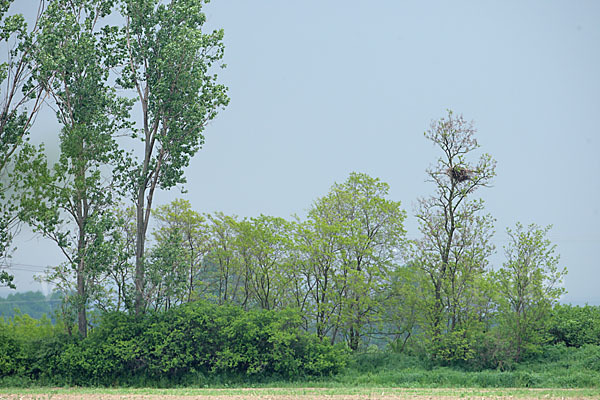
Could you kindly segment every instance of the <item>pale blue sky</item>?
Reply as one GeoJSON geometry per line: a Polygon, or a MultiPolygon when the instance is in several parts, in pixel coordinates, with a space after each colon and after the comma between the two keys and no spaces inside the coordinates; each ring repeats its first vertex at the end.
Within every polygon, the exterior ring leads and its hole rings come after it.
{"type": "MultiPolygon", "coordinates": [[[[433,193],[433,187],[425,181],[425,168],[434,162],[439,153],[422,135],[432,119],[443,116],[447,107],[475,122],[482,151],[489,153],[499,162],[494,187],[478,192],[487,201],[487,209],[496,219],[498,253],[491,262],[501,264],[505,228],[517,222],[555,225],[550,235],[568,270],[565,301],[600,303],[600,263],[597,256],[600,240],[600,1],[371,1],[281,1],[213,0],[205,9],[210,27],[224,27],[227,68],[218,73],[230,89],[231,104],[206,130],[206,144],[188,169],[187,197],[196,210],[253,216],[261,213],[286,217],[294,213],[302,215],[316,198],[325,194],[334,182],[343,182],[351,171],[365,172],[391,184],[391,198],[402,202],[409,215],[406,225],[410,237],[418,235],[412,208],[417,198],[433,193]]],[[[62,261],[56,251],[24,231],[13,262],[37,266],[62,261]]],[[[28,271],[16,271],[20,289],[34,288],[28,271]]],[[[164,204],[181,193],[158,193],[157,201],[164,204]]]]}

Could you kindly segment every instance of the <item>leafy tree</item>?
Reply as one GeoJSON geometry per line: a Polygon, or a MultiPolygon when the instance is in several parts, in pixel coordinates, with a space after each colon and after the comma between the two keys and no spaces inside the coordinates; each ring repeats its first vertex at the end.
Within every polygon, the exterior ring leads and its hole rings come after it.
{"type": "Polygon", "coordinates": [[[58,162],[50,169],[42,153],[24,152],[17,168],[22,177],[21,192],[22,218],[38,231],[55,241],[67,259],[67,264],[55,269],[49,279],[58,279],[68,286],[71,271],[76,277],[75,296],[72,300],[77,310],[79,334],[86,336],[88,323],[86,313],[88,298],[95,280],[107,261],[110,251],[103,238],[115,222],[110,212],[115,196],[114,180],[108,177],[119,174],[115,167],[123,163],[123,152],[119,149],[115,137],[119,131],[128,127],[127,119],[130,102],[117,96],[115,89],[108,84],[110,70],[118,61],[113,55],[116,29],[107,26],[100,29],[98,25],[111,11],[113,0],[82,0],[75,3],[68,0],[56,0],[50,4],[40,21],[40,31],[36,38],[38,48],[35,56],[36,68],[35,79],[53,100],[62,129],[60,135],[61,154],[58,162]]]}
{"type": "Polygon", "coordinates": [[[144,253],[147,229],[156,188],[167,189],[185,182],[184,169],[205,140],[202,134],[207,123],[217,115],[217,111],[228,104],[225,86],[217,83],[217,76],[209,74],[211,67],[221,60],[224,51],[222,29],[206,34],[201,31],[206,18],[202,12],[203,0],[178,0],[163,4],[156,0],[122,0],[122,12],[126,20],[124,31],[126,66],[118,81],[123,87],[135,90],[137,103],[141,106],[142,124],[139,137],[142,141],[143,154],[140,161],[131,170],[130,189],[136,205],[136,225],[135,286],[136,292],[135,307],[138,314],[144,311],[144,253]]]}
{"type": "Polygon", "coordinates": [[[314,303],[314,321],[319,337],[329,332],[333,342],[339,334],[344,336],[350,348],[357,349],[367,327],[377,321],[383,313],[383,296],[390,283],[390,278],[404,244],[404,225],[405,213],[400,207],[400,202],[387,200],[389,185],[362,173],[352,173],[346,182],[334,185],[326,196],[317,200],[309,212],[308,220],[303,235],[303,249],[306,253],[304,271],[306,282],[304,286],[310,290],[309,296],[314,303]]]}
{"type": "Polygon", "coordinates": [[[562,304],[558,304],[554,306],[549,324],[549,332],[552,337],[552,343],[563,343],[567,346],[580,347],[586,344],[600,345],[600,306],[591,306],[586,304],[585,306],[577,306],[562,304]]]}
{"type": "MultiPolygon", "coordinates": [[[[15,200],[10,198],[14,183],[12,179],[19,179],[18,175],[10,176],[14,165],[14,158],[22,147],[27,145],[27,136],[30,128],[43,102],[44,94],[37,85],[30,80],[32,74],[35,68],[32,62],[32,57],[35,51],[34,38],[38,30],[38,24],[40,16],[43,10],[44,2],[40,0],[38,12],[34,21],[33,27],[29,29],[24,17],[20,14],[9,15],[9,9],[14,0],[2,0],[0,4],[0,44],[7,61],[0,63],[0,225],[0,260],[8,259],[11,249],[11,244],[18,220],[15,200]]],[[[0,285],[15,288],[13,281],[13,276],[6,271],[0,270],[0,285]]]]}
{"type": "Polygon", "coordinates": [[[206,266],[203,262],[207,252],[208,230],[205,217],[191,209],[190,203],[186,200],[178,199],[167,205],[160,206],[152,213],[160,227],[153,232],[156,243],[155,250],[166,249],[173,245],[168,242],[178,242],[177,246],[172,249],[180,253],[179,258],[180,264],[172,263],[174,269],[180,270],[181,294],[179,302],[189,302],[204,292],[208,287],[206,266]]]}
{"type": "Polygon", "coordinates": [[[493,231],[493,219],[488,215],[482,214],[484,206],[483,200],[472,200],[472,194],[479,188],[488,186],[495,174],[495,161],[487,154],[483,154],[475,164],[470,164],[468,158],[479,146],[476,140],[474,127],[461,116],[456,116],[449,110],[448,115],[433,123],[424,136],[441,149],[443,154],[438,160],[436,165],[427,170],[428,180],[435,185],[436,193],[430,197],[420,199],[416,216],[420,223],[421,239],[415,241],[413,256],[415,264],[424,271],[428,278],[425,314],[425,324],[428,330],[434,357],[451,360],[469,358],[474,354],[470,349],[472,328],[482,311],[487,308],[487,298],[478,295],[478,284],[483,277],[489,256],[494,248],[490,241],[493,231]]]}
{"type": "Polygon", "coordinates": [[[294,295],[298,304],[304,311],[309,326],[313,325],[319,338],[331,337],[333,343],[336,338],[338,326],[335,316],[341,306],[342,299],[336,285],[336,278],[339,268],[338,258],[339,248],[339,236],[342,231],[343,222],[328,213],[328,208],[318,200],[310,210],[307,221],[298,224],[295,236],[295,260],[298,267],[299,277],[295,280],[300,283],[295,285],[294,295]]]}
{"type": "Polygon", "coordinates": [[[392,351],[399,353],[407,351],[407,345],[411,339],[415,337],[419,332],[419,328],[423,321],[423,311],[427,305],[426,301],[427,295],[426,291],[428,278],[423,271],[423,270],[413,265],[407,265],[398,268],[394,271],[389,289],[390,295],[387,303],[385,320],[386,326],[383,332],[389,336],[389,346],[392,351]]]}
{"type": "Polygon", "coordinates": [[[230,303],[244,306],[247,304],[249,295],[249,284],[246,278],[242,263],[241,251],[237,245],[238,225],[239,222],[236,216],[227,216],[222,213],[214,213],[206,216],[209,223],[208,252],[205,258],[205,263],[211,266],[214,271],[214,280],[212,293],[218,304],[225,304],[230,303]]]}
{"type": "Polygon", "coordinates": [[[120,311],[123,307],[128,310],[134,310],[134,287],[133,283],[134,275],[134,267],[132,262],[135,252],[135,211],[133,207],[125,208],[118,208],[113,210],[112,214],[116,222],[111,229],[105,236],[105,242],[110,248],[112,257],[107,257],[105,270],[106,278],[112,282],[105,285],[106,291],[104,297],[102,292],[98,291],[99,296],[96,296],[95,305],[100,309],[104,311],[120,311]]]}
{"type": "Polygon", "coordinates": [[[269,310],[284,308],[287,304],[287,295],[291,283],[287,273],[290,244],[290,223],[282,218],[261,215],[261,216],[242,221],[237,224],[237,239],[236,243],[240,251],[244,266],[243,274],[250,301],[261,309],[269,310]]]}
{"type": "Polygon", "coordinates": [[[565,291],[562,285],[562,280],[567,270],[559,267],[559,258],[555,253],[556,248],[546,237],[550,227],[542,228],[534,224],[525,227],[518,222],[515,229],[507,229],[510,244],[505,248],[506,262],[496,273],[501,329],[510,340],[510,348],[514,358],[518,363],[525,355],[539,351],[539,346],[548,341],[548,323],[552,308],[565,291]]]}
{"type": "Polygon", "coordinates": [[[168,310],[173,305],[181,304],[184,300],[186,296],[187,270],[187,264],[184,239],[182,234],[179,229],[175,229],[164,234],[159,242],[149,250],[149,254],[146,258],[146,281],[145,300],[148,306],[153,306],[154,311],[161,310],[168,310]]]}

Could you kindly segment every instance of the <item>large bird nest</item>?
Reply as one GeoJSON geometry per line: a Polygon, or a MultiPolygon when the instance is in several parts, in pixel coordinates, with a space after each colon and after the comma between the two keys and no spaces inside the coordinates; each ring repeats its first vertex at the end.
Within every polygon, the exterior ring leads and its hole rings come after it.
{"type": "Polygon", "coordinates": [[[452,168],[449,168],[447,172],[451,179],[459,183],[464,182],[473,178],[474,173],[475,172],[464,167],[460,166],[457,165],[452,168]]]}

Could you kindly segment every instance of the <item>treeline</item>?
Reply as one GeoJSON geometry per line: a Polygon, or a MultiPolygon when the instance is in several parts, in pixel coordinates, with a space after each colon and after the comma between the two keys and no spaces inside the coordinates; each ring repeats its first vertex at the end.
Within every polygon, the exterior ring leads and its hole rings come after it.
{"type": "Polygon", "coordinates": [[[60,308],[62,301],[62,296],[57,291],[46,296],[40,292],[28,291],[8,294],[6,298],[0,298],[0,316],[6,319],[21,314],[26,314],[35,319],[39,319],[46,315],[52,319],[55,315],[55,312],[60,308]]]}
{"type": "Polygon", "coordinates": [[[393,360],[383,354],[408,356],[421,372],[411,374],[426,383],[438,376],[429,369],[446,366],[477,371],[488,369],[516,371],[505,384],[536,379],[522,374],[519,365],[533,365],[541,359],[575,366],[583,371],[579,382],[589,382],[600,370],[596,357],[600,343],[600,308],[558,305],[565,270],[559,267],[555,248],[546,237],[549,228],[517,225],[508,231],[504,265],[491,269],[493,221],[481,200],[471,198],[475,190],[487,186],[494,174],[494,161],[485,154],[473,166],[464,157],[477,148],[471,124],[451,114],[434,123],[426,135],[445,154],[427,174],[436,187],[436,195],[420,199],[416,214],[420,222],[421,237],[409,241],[404,228],[405,213],[399,202],[389,199],[389,185],[363,173],[352,173],[345,182],[333,185],[328,193],[314,201],[304,218],[282,218],[263,215],[245,219],[220,213],[202,214],[192,209],[190,203],[181,199],[153,210],[154,225],[144,259],[144,282],[137,287],[135,210],[116,207],[107,212],[102,230],[94,231],[93,251],[86,253],[89,269],[82,271],[69,262],[47,271],[46,279],[56,284],[63,300],[54,325],[47,317],[37,320],[21,314],[1,321],[0,372],[5,382],[92,385],[172,385],[272,379],[307,379],[331,376],[353,365],[357,372],[360,354],[376,354],[374,360],[393,360]],[[581,352],[567,351],[563,348],[582,348],[581,352]]]}
{"type": "Polygon", "coordinates": [[[488,186],[495,175],[495,162],[487,153],[477,160],[469,161],[478,146],[472,124],[451,112],[431,125],[425,136],[441,149],[442,157],[426,174],[435,187],[435,195],[420,199],[415,213],[420,223],[421,236],[415,240],[407,239],[404,224],[406,213],[399,202],[389,199],[389,185],[363,173],[352,173],[345,182],[334,184],[328,193],[314,201],[304,218],[287,219],[263,215],[249,219],[219,213],[202,214],[192,209],[188,201],[180,200],[153,209],[154,229],[140,266],[136,208],[111,207],[86,226],[87,247],[84,254],[75,250],[74,258],[48,271],[46,278],[55,284],[66,300],[59,315],[68,335],[87,336],[88,329],[97,330],[103,314],[120,313],[141,315],[169,311],[175,306],[202,301],[218,305],[236,305],[245,310],[296,310],[300,318],[299,329],[331,344],[343,343],[354,352],[372,345],[389,346],[395,351],[419,355],[441,365],[459,365],[481,368],[506,368],[540,352],[549,339],[547,325],[552,309],[563,292],[562,279],[567,270],[560,268],[555,248],[546,237],[549,227],[517,225],[506,231],[510,240],[504,250],[506,259],[502,266],[493,269],[487,262],[494,249],[492,241],[494,219],[485,210],[483,201],[472,196],[477,190],[488,186]]]}
{"type": "Polygon", "coordinates": [[[419,353],[441,364],[474,364],[489,368],[504,367],[539,352],[547,340],[549,314],[563,292],[562,279],[567,270],[560,268],[555,248],[546,237],[549,227],[517,225],[506,231],[510,240],[504,250],[506,261],[494,270],[487,262],[492,252],[493,218],[485,212],[483,201],[472,197],[477,189],[488,186],[494,176],[495,161],[486,153],[470,164],[466,160],[477,147],[472,124],[451,113],[432,124],[425,136],[442,150],[443,157],[427,173],[436,188],[433,196],[420,199],[416,214],[420,222],[421,238],[408,241],[404,227],[405,214],[400,203],[389,198],[389,185],[365,174],[354,173],[312,204],[305,218],[286,219],[262,215],[249,219],[221,214],[199,214],[183,199],[154,209],[155,228],[144,258],[144,281],[137,282],[135,211],[113,211],[114,222],[97,235],[95,252],[87,255],[101,259],[83,274],[68,264],[51,272],[48,278],[57,283],[73,306],[71,315],[63,315],[64,321],[79,321],[89,308],[103,312],[124,311],[131,313],[167,311],[177,305],[202,300],[220,305],[234,304],[246,309],[281,310],[292,308],[300,312],[302,329],[334,344],[343,342],[352,350],[389,342],[396,351],[419,353]]]}
{"type": "MultiPolygon", "coordinates": [[[[239,218],[218,213],[202,215],[192,210],[188,201],[178,200],[156,209],[154,215],[157,226],[153,233],[154,240],[145,257],[146,277],[144,288],[145,311],[167,311],[174,306],[202,299],[217,304],[236,304],[245,309],[280,310],[293,307],[301,313],[303,328],[333,342],[346,342],[352,349],[357,349],[363,336],[384,319],[385,308],[389,301],[391,285],[405,237],[402,223],[405,216],[398,203],[387,199],[388,185],[362,174],[352,174],[347,182],[334,186],[329,194],[315,202],[305,221],[291,220],[263,215],[253,218],[239,218]]],[[[133,240],[123,228],[130,225],[125,220],[107,243],[107,262],[93,275],[88,275],[87,292],[91,308],[104,311],[134,311],[134,267],[131,262],[133,240]]],[[[52,275],[53,279],[60,278],[62,287],[75,294],[74,276],[61,271],[52,275]]]]}

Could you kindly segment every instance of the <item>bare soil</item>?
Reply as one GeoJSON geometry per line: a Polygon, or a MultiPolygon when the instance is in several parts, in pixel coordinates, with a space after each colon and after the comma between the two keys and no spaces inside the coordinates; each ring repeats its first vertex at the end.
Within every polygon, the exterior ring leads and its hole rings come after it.
{"type": "Polygon", "coordinates": [[[552,400],[600,399],[600,397],[588,396],[577,390],[570,391],[566,390],[536,389],[521,391],[516,395],[510,391],[478,389],[459,389],[453,390],[441,389],[365,389],[359,394],[338,394],[334,391],[343,392],[343,389],[246,389],[230,390],[224,389],[221,394],[215,389],[208,390],[206,395],[202,394],[202,390],[197,389],[185,394],[168,394],[164,391],[154,394],[150,388],[146,394],[138,393],[117,393],[108,389],[106,392],[86,393],[69,392],[69,390],[53,390],[49,393],[19,393],[17,388],[14,393],[0,393],[0,400],[99,400],[193,400],[254,400],[258,399],[273,400],[402,400],[410,399],[421,400],[459,400],[474,399],[514,400],[518,399],[525,400],[539,399],[552,400]]]}

